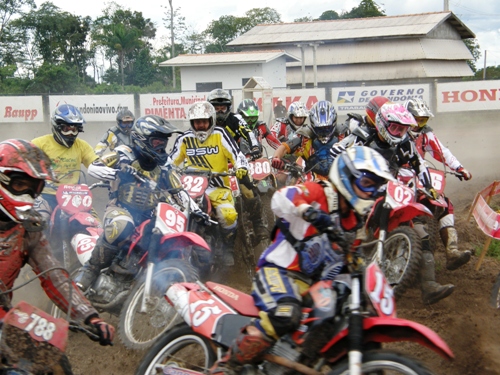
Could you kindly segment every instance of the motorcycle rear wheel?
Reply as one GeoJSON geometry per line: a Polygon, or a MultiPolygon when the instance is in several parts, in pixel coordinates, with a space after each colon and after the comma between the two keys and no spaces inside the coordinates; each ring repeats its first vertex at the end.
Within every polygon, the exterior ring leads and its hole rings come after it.
{"type": "Polygon", "coordinates": [[[173,307],[165,300],[164,295],[169,285],[176,282],[195,282],[198,278],[197,271],[186,261],[179,259],[170,259],[160,263],[156,268],[153,274],[151,296],[151,303],[149,303],[145,312],[140,312],[145,284],[144,276],[136,283],[130,292],[120,312],[120,319],[118,327],[118,333],[120,340],[127,348],[134,349],[143,350],[151,346],[156,339],[175,325],[181,322],[182,320],[173,307]]]}
{"type": "Polygon", "coordinates": [[[491,292],[490,302],[491,306],[497,309],[500,309],[500,273],[497,277],[494,285],[491,292]]]}
{"type": "MultiPolygon", "coordinates": [[[[398,374],[403,375],[432,375],[433,373],[417,360],[393,351],[383,350],[374,350],[374,351],[363,352],[362,374],[385,375],[394,375],[398,374]]],[[[332,368],[328,375],[350,375],[348,360],[347,359],[332,368]]]]}
{"type": "Polygon", "coordinates": [[[419,272],[421,265],[422,255],[421,244],[421,240],[417,233],[413,228],[406,226],[401,226],[390,232],[384,244],[384,252],[383,263],[381,267],[388,281],[394,289],[394,294],[397,299],[403,295],[407,289],[413,287],[418,279],[419,272]]]}
{"type": "Polygon", "coordinates": [[[170,364],[183,368],[198,371],[206,374],[216,359],[216,354],[213,349],[210,341],[206,338],[196,333],[188,326],[184,324],[176,327],[159,338],[142,359],[136,371],[135,375],[155,375],[163,374],[163,368],[170,364]]]}

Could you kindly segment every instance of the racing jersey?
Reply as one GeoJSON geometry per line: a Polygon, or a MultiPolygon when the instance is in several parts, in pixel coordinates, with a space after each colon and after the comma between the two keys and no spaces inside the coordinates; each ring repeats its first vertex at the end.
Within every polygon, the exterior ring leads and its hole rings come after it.
{"type": "MultiPolygon", "coordinates": [[[[345,215],[339,215],[338,198],[338,194],[335,188],[331,183],[324,181],[320,183],[314,182],[307,182],[302,185],[289,186],[281,189],[274,193],[271,202],[271,207],[276,216],[281,219],[284,225],[295,239],[300,241],[319,234],[314,226],[302,219],[303,213],[314,203],[316,209],[320,209],[336,217],[343,230],[349,232],[356,232],[360,225],[359,220],[352,209],[345,215]]],[[[286,235],[280,230],[278,230],[272,244],[263,252],[258,261],[257,265],[258,269],[267,266],[277,266],[289,270],[301,272],[299,258],[298,254],[292,244],[286,240],[286,235]]]]}
{"type": "Polygon", "coordinates": [[[450,150],[441,143],[432,130],[429,126],[424,126],[420,133],[412,133],[415,137],[415,145],[421,157],[425,157],[425,152],[429,152],[434,159],[440,162],[444,163],[453,170],[455,170],[461,166],[461,164],[456,157],[452,154],[450,150]]]}
{"type": "MultiPolygon", "coordinates": [[[[213,172],[228,172],[228,162],[233,164],[237,168],[243,168],[250,169],[247,160],[236,144],[234,140],[225,129],[218,126],[215,126],[212,132],[203,143],[197,138],[192,130],[187,131],[177,138],[170,155],[167,164],[172,164],[178,166],[184,163],[186,167],[190,167],[202,170],[210,170],[213,172]]],[[[229,178],[216,176],[211,179],[210,183],[210,187],[221,187],[230,188],[229,178]]]]}
{"type": "MultiPolygon", "coordinates": [[[[261,153],[263,148],[262,142],[265,138],[267,142],[273,149],[277,149],[281,144],[281,143],[270,131],[266,124],[262,121],[258,121],[255,128],[253,132],[258,142],[261,153]]],[[[248,143],[243,139],[240,144],[241,151],[244,155],[248,155],[251,151],[248,143]]]]}
{"type": "MultiPolygon", "coordinates": [[[[289,119],[285,118],[277,118],[275,124],[271,128],[271,133],[281,142],[289,141],[295,136],[296,132],[294,128],[290,123],[289,119]]],[[[302,125],[303,126],[306,124],[302,125]]]]}
{"type": "Polygon", "coordinates": [[[253,132],[250,131],[247,124],[243,118],[238,114],[234,114],[230,112],[224,123],[222,125],[225,129],[238,144],[243,139],[252,147],[258,147],[258,143],[253,132]]]}
{"type": "Polygon", "coordinates": [[[60,182],[56,183],[52,182],[46,184],[43,193],[55,195],[57,188],[60,184],[75,184],[79,183],[81,164],[87,167],[94,161],[99,158],[95,153],[91,146],[84,140],[77,138],[72,146],[68,148],[55,141],[53,134],[48,134],[34,139],[31,141],[48,155],[52,162],[51,166],[60,182]],[[70,171],[76,171],[69,174],[70,171]]]}
{"type": "MultiPolygon", "coordinates": [[[[52,254],[47,240],[42,231],[28,231],[21,223],[9,222],[0,222],[0,236],[2,240],[0,248],[0,289],[7,290],[11,289],[23,266],[28,263],[37,275],[51,268],[61,266],[52,254]]],[[[74,319],[82,322],[92,315],[97,315],[97,312],[72,282],[68,284],[69,275],[60,268],[40,276],[41,285],[49,298],[63,311],[68,311],[71,294],[71,314],[74,319]]],[[[8,295],[0,303],[3,308],[9,308],[11,295],[8,295]]],[[[5,310],[0,308],[0,317],[4,316],[5,310]]]]}
{"type": "Polygon", "coordinates": [[[107,130],[107,131],[103,136],[94,149],[95,153],[99,156],[103,155],[107,148],[112,152],[117,146],[121,145],[125,145],[130,146],[132,143],[130,134],[124,134],[118,126],[115,126],[107,130]]]}

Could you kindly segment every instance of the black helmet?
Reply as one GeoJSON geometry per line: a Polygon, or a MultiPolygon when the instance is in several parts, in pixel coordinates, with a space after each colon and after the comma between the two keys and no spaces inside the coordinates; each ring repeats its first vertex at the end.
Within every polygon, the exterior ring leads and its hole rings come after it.
{"type": "Polygon", "coordinates": [[[57,106],[51,118],[52,130],[56,142],[68,148],[72,147],[77,137],[79,132],[83,132],[83,125],[85,121],[80,111],[75,106],[68,104],[62,104],[57,106]],[[74,126],[74,130],[70,128],[74,126]]]}
{"type": "Polygon", "coordinates": [[[214,107],[222,105],[226,107],[224,110],[217,111],[216,116],[218,125],[222,125],[229,115],[232,102],[232,98],[229,92],[225,90],[221,89],[214,89],[208,94],[207,101],[211,103],[214,107]]]}
{"type": "Polygon", "coordinates": [[[116,118],[117,124],[120,130],[126,134],[130,133],[130,131],[133,125],[135,118],[134,114],[129,110],[127,109],[121,109],[117,114],[116,118]]]}
{"type": "Polygon", "coordinates": [[[134,147],[144,157],[155,160],[159,164],[164,164],[166,161],[168,156],[166,152],[166,148],[168,140],[173,133],[180,133],[180,131],[163,118],[155,115],[147,115],[137,119],[131,130],[131,136],[134,147]]]}

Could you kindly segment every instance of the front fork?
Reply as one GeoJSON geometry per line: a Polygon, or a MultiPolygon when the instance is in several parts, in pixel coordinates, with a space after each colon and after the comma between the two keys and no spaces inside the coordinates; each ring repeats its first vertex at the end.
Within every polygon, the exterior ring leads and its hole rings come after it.
{"type": "Polygon", "coordinates": [[[351,302],[349,306],[350,313],[349,320],[348,343],[349,375],[361,375],[362,361],[363,328],[363,317],[361,313],[361,282],[362,274],[357,272],[352,274],[352,285],[351,302]]]}
{"type": "Polygon", "coordinates": [[[148,248],[148,257],[143,296],[140,309],[141,314],[147,312],[147,307],[151,297],[151,288],[154,270],[155,265],[155,261],[158,260],[158,250],[162,234],[158,228],[153,228],[152,233],[151,239],[148,248]]]}

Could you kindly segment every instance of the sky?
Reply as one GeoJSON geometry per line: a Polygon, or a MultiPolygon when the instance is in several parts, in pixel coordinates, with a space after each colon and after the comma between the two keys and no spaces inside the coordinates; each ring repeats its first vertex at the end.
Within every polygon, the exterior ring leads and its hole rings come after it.
{"type": "MultiPolygon", "coordinates": [[[[187,26],[197,32],[203,31],[212,20],[216,20],[223,15],[244,16],[245,12],[253,8],[262,8],[267,7],[274,8],[281,16],[282,22],[291,22],[295,19],[307,16],[318,18],[325,10],[334,10],[339,13],[350,10],[359,5],[360,0],[336,0],[327,5],[325,0],[253,0],[248,2],[244,1],[206,0],[188,0],[184,2],[177,0],[172,0],[175,9],[179,8],[180,14],[185,17],[187,26]]],[[[486,49],[486,66],[495,66],[500,65],[500,0],[448,0],[449,8],[471,31],[475,33],[481,50],[481,56],[476,64],[477,68],[482,68],[484,64],[485,51],[486,49]]],[[[169,11],[169,2],[164,0],[147,0],[142,4],[135,0],[120,0],[116,2],[124,8],[134,11],[142,11],[144,18],[150,18],[157,26],[157,38],[154,45],[157,49],[166,44],[165,13],[169,11]]],[[[445,0],[375,0],[388,16],[443,11],[445,0]]],[[[72,1],[63,0],[51,0],[52,3],[67,12],[81,16],[88,16],[95,18],[101,15],[108,2],[100,0],[72,1]]],[[[37,5],[43,4],[44,0],[34,0],[37,5]]]]}

